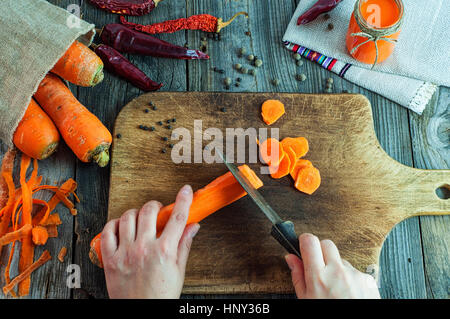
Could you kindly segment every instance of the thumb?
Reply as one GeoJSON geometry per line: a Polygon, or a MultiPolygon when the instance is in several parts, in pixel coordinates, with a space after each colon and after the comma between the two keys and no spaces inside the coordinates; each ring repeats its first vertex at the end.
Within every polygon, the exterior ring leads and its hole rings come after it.
{"type": "Polygon", "coordinates": [[[292,254],[285,255],[285,259],[291,271],[292,281],[293,284],[298,298],[302,298],[305,294],[306,290],[306,287],[304,273],[304,268],[303,261],[296,256],[292,254]]]}
{"type": "Polygon", "coordinates": [[[178,256],[177,261],[178,265],[184,273],[185,269],[190,250],[193,239],[197,233],[200,227],[201,226],[197,223],[189,225],[185,228],[185,229],[179,242],[178,249],[178,256]]]}

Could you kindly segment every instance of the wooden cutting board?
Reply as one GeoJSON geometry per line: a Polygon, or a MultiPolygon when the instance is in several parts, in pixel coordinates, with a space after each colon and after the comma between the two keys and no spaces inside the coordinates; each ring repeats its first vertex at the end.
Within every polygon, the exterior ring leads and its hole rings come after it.
{"type": "MultiPolygon", "coordinates": [[[[265,183],[260,192],[281,216],[294,222],[297,233],[310,232],[322,239],[330,239],[335,242],[342,256],[362,271],[376,272],[381,247],[390,230],[399,222],[409,217],[419,215],[450,214],[450,201],[441,199],[434,192],[439,187],[450,187],[450,170],[423,170],[407,167],[390,158],[379,144],[375,135],[370,103],[364,96],[351,94],[319,95],[280,93],[248,93],[160,92],[142,95],[125,106],[117,118],[114,135],[120,134],[121,138],[115,137],[112,149],[109,218],[116,218],[129,208],[138,208],[148,200],[156,199],[165,204],[171,203],[180,187],[189,182],[195,190],[228,171],[223,164],[174,164],[171,159],[171,151],[169,147],[171,130],[156,123],[176,117],[176,123],[170,123],[175,128],[185,127],[193,134],[194,120],[202,120],[203,130],[212,127],[222,128],[225,136],[225,128],[268,128],[261,120],[260,107],[265,99],[280,99],[285,105],[286,113],[273,127],[280,127],[280,138],[303,136],[310,141],[310,150],[306,157],[321,171],[322,185],[311,197],[294,189],[290,176],[278,180],[259,174],[261,163],[250,165],[265,183]],[[139,125],[155,126],[155,132],[138,129],[139,125]],[[158,109],[153,111],[148,105],[151,100],[158,109]],[[163,141],[163,137],[168,137],[169,141],[163,141]],[[225,106],[226,112],[220,111],[225,106]],[[164,147],[168,152],[162,153],[164,147]]],[[[270,223],[249,198],[245,197],[210,216],[201,223],[201,228],[193,244],[187,268],[184,293],[293,293],[289,272],[283,257],[286,253],[270,235],[270,223]]],[[[211,142],[204,141],[203,146],[211,142]]]]}

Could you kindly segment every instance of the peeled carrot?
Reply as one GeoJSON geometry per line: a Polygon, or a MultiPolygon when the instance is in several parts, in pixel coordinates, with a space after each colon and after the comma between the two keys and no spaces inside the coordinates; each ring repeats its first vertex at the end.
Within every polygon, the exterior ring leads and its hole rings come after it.
{"type": "MultiPolygon", "coordinates": [[[[197,190],[194,194],[192,203],[187,221],[187,225],[199,222],[208,216],[222,208],[236,201],[247,194],[229,171],[227,173],[217,178],[203,188],[197,190]]],[[[101,252],[101,234],[99,234],[91,240],[89,256],[92,262],[100,267],[103,267],[101,252]]],[[[162,208],[159,213],[157,219],[157,233],[160,234],[171,216],[174,204],[171,204],[162,208]]],[[[250,169],[247,165],[243,165],[238,168],[255,188],[259,188],[263,186],[263,182],[259,179],[252,169],[250,169]]]]}
{"type": "Polygon", "coordinates": [[[313,166],[311,162],[308,160],[302,159],[298,159],[294,165],[294,167],[290,173],[291,176],[294,180],[295,181],[297,177],[297,175],[300,169],[304,167],[311,167],[313,166]]]}
{"type": "Polygon", "coordinates": [[[269,138],[260,144],[260,156],[261,158],[267,165],[272,166],[278,166],[284,156],[284,153],[283,148],[279,141],[273,138],[269,138]]]}
{"type": "Polygon", "coordinates": [[[39,103],[56,125],[67,144],[81,161],[86,162],[95,161],[99,166],[103,167],[107,165],[109,161],[109,148],[112,141],[112,137],[110,133],[100,120],[78,101],[59,78],[52,74],[48,74],[40,84],[37,91],[34,96],[39,103]]]}
{"type": "Polygon", "coordinates": [[[285,113],[285,109],[283,104],[281,101],[277,100],[266,100],[262,105],[261,110],[261,114],[264,122],[268,125],[270,125],[274,123],[285,113]]]}
{"type": "Polygon", "coordinates": [[[87,87],[94,86],[102,81],[104,76],[103,69],[104,66],[102,60],[93,51],[83,44],[75,40],[74,42],[65,53],[57,62],[51,71],[66,80],[76,85],[87,87]]]}
{"type": "Polygon", "coordinates": [[[295,187],[300,191],[307,194],[311,195],[313,193],[319,188],[321,181],[320,173],[318,169],[311,166],[307,166],[300,169],[297,175],[295,183],[295,187]]]}
{"type": "Polygon", "coordinates": [[[36,102],[32,99],[28,107],[13,136],[13,141],[16,147],[24,153],[33,158],[41,160],[46,158],[55,152],[59,143],[59,139],[60,137],[57,129],[52,121],[44,111],[39,106],[36,102]]]}
{"type": "Polygon", "coordinates": [[[305,156],[309,150],[309,144],[306,138],[302,137],[293,138],[291,137],[286,137],[288,138],[284,138],[281,142],[282,145],[286,150],[289,146],[293,149],[296,154],[297,158],[299,158],[305,156]]]}

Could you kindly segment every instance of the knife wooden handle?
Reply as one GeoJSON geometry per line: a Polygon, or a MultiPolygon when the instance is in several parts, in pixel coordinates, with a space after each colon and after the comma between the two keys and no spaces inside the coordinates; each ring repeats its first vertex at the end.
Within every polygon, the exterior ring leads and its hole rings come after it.
{"type": "Polygon", "coordinates": [[[298,237],[295,232],[294,225],[291,221],[284,221],[284,222],[276,224],[272,226],[271,234],[288,252],[297,256],[301,259],[301,256],[299,248],[299,242],[298,237]]]}

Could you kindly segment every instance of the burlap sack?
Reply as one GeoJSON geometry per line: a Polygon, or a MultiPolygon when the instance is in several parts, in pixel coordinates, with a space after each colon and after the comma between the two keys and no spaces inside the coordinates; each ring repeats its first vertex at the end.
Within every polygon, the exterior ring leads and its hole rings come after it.
{"type": "Polygon", "coordinates": [[[95,34],[94,25],[86,23],[67,11],[42,0],[2,0],[0,14],[0,139],[9,146],[12,146],[12,137],[39,83],[74,41],[78,40],[86,45],[90,45],[95,34]]]}

